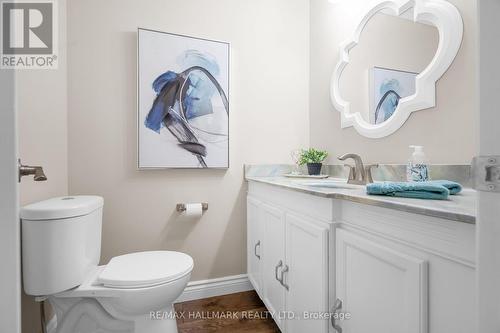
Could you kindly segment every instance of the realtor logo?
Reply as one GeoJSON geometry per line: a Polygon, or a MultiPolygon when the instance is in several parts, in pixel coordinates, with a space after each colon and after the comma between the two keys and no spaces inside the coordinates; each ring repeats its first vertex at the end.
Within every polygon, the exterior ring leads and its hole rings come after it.
{"type": "Polygon", "coordinates": [[[3,1],[1,4],[1,14],[2,24],[1,43],[2,47],[0,67],[5,68],[28,69],[53,69],[57,68],[57,33],[55,3],[52,1],[3,1]]]}

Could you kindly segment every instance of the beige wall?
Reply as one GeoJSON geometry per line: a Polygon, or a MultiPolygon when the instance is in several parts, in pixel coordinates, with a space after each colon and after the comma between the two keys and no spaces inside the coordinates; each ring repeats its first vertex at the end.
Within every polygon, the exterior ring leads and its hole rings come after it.
{"type": "Polygon", "coordinates": [[[25,165],[42,165],[48,178],[46,182],[35,182],[28,177],[24,177],[20,185],[21,205],[44,199],[67,194],[68,188],[68,176],[67,167],[68,161],[67,148],[67,82],[66,59],[66,12],[65,1],[58,0],[59,18],[59,46],[58,57],[59,65],[57,70],[16,70],[16,100],[18,113],[19,141],[19,155],[25,165]]]}
{"type": "MultiPolygon", "coordinates": [[[[380,139],[370,139],[362,137],[352,128],[340,129],[340,114],[331,106],[329,92],[331,75],[338,60],[338,45],[350,36],[355,26],[355,18],[359,13],[361,0],[344,1],[334,5],[324,0],[311,0],[310,77],[310,144],[327,149],[331,154],[330,162],[337,163],[336,156],[346,152],[360,153],[366,161],[382,163],[405,163],[410,154],[408,145],[413,144],[424,145],[431,163],[453,164],[458,163],[469,163],[476,150],[475,134],[476,94],[476,70],[475,66],[476,50],[476,10],[474,1],[466,0],[450,0],[461,12],[464,23],[464,36],[461,48],[454,62],[437,85],[437,107],[414,113],[400,130],[388,137],[380,139]]],[[[386,31],[384,35],[391,41],[400,31],[386,31]]]]}
{"type": "MultiPolygon", "coordinates": [[[[20,185],[20,204],[24,205],[33,202],[59,196],[67,195],[68,191],[67,118],[67,85],[66,56],[66,9],[65,0],[58,0],[59,20],[59,50],[58,55],[59,65],[57,70],[16,70],[16,96],[19,136],[19,155],[25,165],[42,165],[48,178],[47,182],[34,182],[31,177],[24,177],[20,185]]],[[[39,304],[34,302],[33,297],[22,294],[22,333],[29,333],[41,332],[39,313],[39,304]]]]}
{"type": "Polygon", "coordinates": [[[246,269],[245,232],[245,189],[243,174],[243,163],[282,163],[290,161],[289,151],[308,144],[309,4],[308,0],[255,0],[214,0],[206,1],[184,0],[119,1],[73,0],[68,5],[68,29],[69,193],[74,194],[98,194],[105,198],[102,252],[102,262],[106,263],[111,257],[133,251],[162,249],[179,250],[192,255],[195,261],[194,280],[244,273],[246,269]],[[229,41],[232,49],[230,129],[230,168],[226,170],[182,170],[136,171],[136,27],[229,41]],[[176,203],[208,201],[210,208],[200,221],[191,221],[180,218],[174,210],[176,203]]]}

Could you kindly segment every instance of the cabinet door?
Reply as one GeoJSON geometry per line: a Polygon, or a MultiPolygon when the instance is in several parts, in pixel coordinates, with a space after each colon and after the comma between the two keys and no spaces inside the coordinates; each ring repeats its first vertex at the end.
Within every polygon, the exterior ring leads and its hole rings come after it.
{"type": "Polygon", "coordinates": [[[276,323],[283,331],[283,317],[285,306],[285,289],[277,279],[280,275],[285,262],[285,249],[284,245],[285,235],[285,224],[284,213],[282,210],[266,205],[261,205],[261,215],[263,223],[264,235],[264,245],[262,249],[263,267],[262,275],[263,279],[263,300],[268,310],[274,314],[276,323]]]}
{"type": "Polygon", "coordinates": [[[263,241],[262,236],[263,234],[262,229],[262,219],[260,215],[260,202],[249,197],[247,200],[247,265],[248,277],[254,288],[259,295],[262,295],[262,268],[261,270],[263,241]]]}
{"type": "Polygon", "coordinates": [[[286,333],[302,333],[306,332],[323,333],[328,332],[329,323],[328,319],[316,317],[320,313],[328,313],[328,228],[311,222],[301,217],[287,213],[286,218],[286,263],[288,270],[284,275],[284,284],[288,285],[286,304],[287,312],[293,313],[295,319],[286,321],[286,333]]]}
{"type": "Polygon", "coordinates": [[[427,333],[427,265],[425,261],[401,253],[373,242],[346,230],[336,229],[336,295],[342,302],[342,312],[351,314],[351,319],[336,322],[342,327],[344,333],[359,333],[363,332],[378,333],[427,333]]]}

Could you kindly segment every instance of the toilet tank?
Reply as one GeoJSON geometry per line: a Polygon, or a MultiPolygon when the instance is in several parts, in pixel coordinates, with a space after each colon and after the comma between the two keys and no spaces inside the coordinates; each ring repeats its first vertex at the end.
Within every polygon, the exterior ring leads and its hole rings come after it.
{"type": "Polygon", "coordinates": [[[64,291],[80,285],[88,275],[98,264],[100,259],[103,198],[96,196],[70,196],[55,198],[31,204],[22,208],[20,212],[22,231],[22,257],[23,283],[26,294],[36,296],[49,295],[64,291]]]}

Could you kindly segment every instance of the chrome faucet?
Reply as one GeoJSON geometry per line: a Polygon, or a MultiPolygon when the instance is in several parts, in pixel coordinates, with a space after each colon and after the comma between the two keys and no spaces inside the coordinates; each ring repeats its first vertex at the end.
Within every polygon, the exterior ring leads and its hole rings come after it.
{"type": "Polygon", "coordinates": [[[30,166],[24,165],[22,164],[20,158],[18,161],[18,165],[19,173],[18,178],[19,182],[21,181],[21,177],[29,175],[34,175],[34,181],[46,181],[47,179],[46,175],[45,175],[42,167],[40,166],[30,166]]]}
{"type": "Polygon", "coordinates": [[[349,167],[350,173],[349,171],[348,181],[346,181],[350,184],[366,185],[368,183],[372,183],[373,181],[371,170],[372,167],[379,167],[375,164],[369,165],[365,167],[361,158],[358,154],[348,153],[337,158],[342,161],[349,159],[353,159],[355,163],[355,167],[347,164],[345,166],[349,167]]]}

